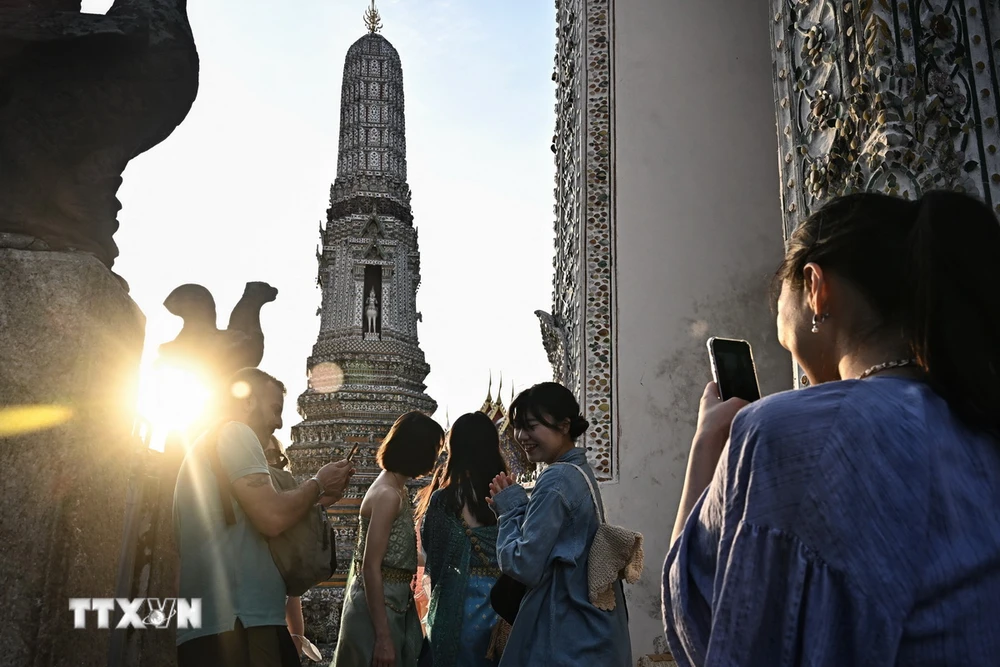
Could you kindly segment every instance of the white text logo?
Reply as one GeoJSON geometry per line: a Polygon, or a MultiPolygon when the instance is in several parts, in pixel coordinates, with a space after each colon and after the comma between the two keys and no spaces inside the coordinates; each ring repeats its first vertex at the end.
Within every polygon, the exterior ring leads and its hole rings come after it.
{"type": "Polygon", "coordinates": [[[69,609],[74,615],[74,629],[85,629],[87,625],[88,612],[96,612],[97,629],[110,629],[111,619],[116,606],[121,610],[121,618],[114,627],[117,629],[131,628],[144,629],[148,628],[161,629],[167,628],[171,620],[176,618],[176,628],[181,629],[197,629],[201,627],[201,599],[151,598],[140,598],[132,600],[119,598],[69,598],[69,609]]]}

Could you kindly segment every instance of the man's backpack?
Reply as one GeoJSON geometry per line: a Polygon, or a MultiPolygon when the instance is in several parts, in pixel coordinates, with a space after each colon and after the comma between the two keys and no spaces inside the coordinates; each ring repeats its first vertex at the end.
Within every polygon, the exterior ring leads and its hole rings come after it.
{"type": "MultiPolygon", "coordinates": [[[[276,537],[268,538],[268,545],[274,562],[286,585],[287,596],[300,596],[311,588],[331,578],[337,567],[335,536],[323,507],[317,504],[298,522],[276,537]]],[[[218,484],[226,525],[235,525],[235,518],[229,481],[222,467],[217,450],[217,434],[213,433],[206,445],[210,463],[218,484]]],[[[297,488],[298,484],[290,472],[269,466],[272,483],[279,493],[297,488]]]]}

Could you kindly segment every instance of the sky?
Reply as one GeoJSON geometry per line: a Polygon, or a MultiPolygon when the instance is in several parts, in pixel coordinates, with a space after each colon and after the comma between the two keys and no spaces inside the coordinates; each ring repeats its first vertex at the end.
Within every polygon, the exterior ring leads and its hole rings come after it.
{"type": "MultiPolygon", "coordinates": [[[[158,345],[174,338],[182,323],[161,305],[174,286],[201,283],[214,294],[222,329],[248,281],[263,280],[279,289],[278,298],[261,311],[267,349],[260,367],[281,379],[289,388],[279,438],[288,443],[290,427],[300,421],[295,402],[306,386],[306,361],[319,331],[316,250],[337,162],[342,71],[347,48],[366,32],[362,18],[368,3],[363,0],[192,0],[187,6],[201,61],[200,90],[189,115],[167,140],[128,164],[118,196],[123,206],[116,241],[121,253],[113,269],[129,282],[131,294],[147,317],[144,371],[148,371],[158,345]]],[[[431,369],[426,392],[440,404],[435,418],[443,423],[482,405],[491,375],[495,391],[502,373],[505,404],[512,391],[552,378],[534,311],[551,309],[554,163],[550,147],[554,124],[555,93],[551,75],[556,40],[553,4],[539,0],[378,0],[384,35],[399,50],[403,66],[407,140],[408,178],[420,246],[422,283],[417,295],[420,343],[431,369]]],[[[105,13],[112,0],[83,0],[84,12],[105,13]]]]}

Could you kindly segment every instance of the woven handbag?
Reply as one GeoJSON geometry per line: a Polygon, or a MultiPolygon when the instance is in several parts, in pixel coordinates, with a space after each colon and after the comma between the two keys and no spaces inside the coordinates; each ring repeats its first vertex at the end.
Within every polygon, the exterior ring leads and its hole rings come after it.
{"type": "Polygon", "coordinates": [[[567,463],[554,465],[569,465],[576,469],[584,478],[588,486],[600,524],[597,530],[588,555],[588,573],[589,597],[592,604],[599,609],[606,611],[615,610],[616,603],[613,584],[620,579],[632,584],[637,582],[644,568],[643,536],[639,533],[620,526],[614,526],[607,523],[597,499],[596,491],[589,475],[578,465],[567,463]]]}

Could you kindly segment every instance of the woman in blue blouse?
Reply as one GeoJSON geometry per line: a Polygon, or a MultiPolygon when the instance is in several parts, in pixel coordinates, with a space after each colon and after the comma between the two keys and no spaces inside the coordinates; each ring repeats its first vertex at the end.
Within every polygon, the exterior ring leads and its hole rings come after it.
{"type": "Polygon", "coordinates": [[[417,513],[423,547],[426,553],[426,568],[431,580],[431,591],[427,622],[434,667],[488,667],[496,665],[498,661],[488,658],[491,636],[499,618],[490,605],[490,590],[500,575],[496,557],[497,521],[487,502],[491,480],[498,474],[506,472],[506,464],[501,454],[497,428],[486,414],[474,411],[456,419],[447,436],[448,459],[435,473],[432,483],[422,491],[417,513]]]}
{"type": "Polygon", "coordinates": [[[588,581],[588,554],[600,521],[587,482],[573,465],[583,470],[596,490],[598,486],[584,449],[575,447],[574,441],[589,425],[571,392],[560,384],[548,382],[536,385],[521,393],[509,407],[516,439],[532,462],[549,464],[536,483],[529,500],[525,490],[504,473],[491,482],[492,503],[500,521],[497,551],[501,571],[528,586],[499,664],[503,667],[575,667],[581,665],[599,667],[632,667],[627,614],[621,582],[614,584],[616,603],[614,611],[602,611],[590,603],[588,581]]]}
{"type": "Polygon", "coordinates": [[[714,384],[705,388],[671,549],[666,560],[662,590],[667,638],[679,665],[761,667],[859,665],[990,665],[1000,660],[1000,509],[1000,291],[994,267],[1000,254],[1000,224],[987,206],[961,193],[931,192],[914,202],[872,193],[849,195],[830,202],[793,233],[779,272],[778,337],[804,370],[811,388],[768,397],[745,408],[738,400],[720,401],[714,384]]]}

